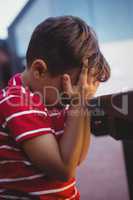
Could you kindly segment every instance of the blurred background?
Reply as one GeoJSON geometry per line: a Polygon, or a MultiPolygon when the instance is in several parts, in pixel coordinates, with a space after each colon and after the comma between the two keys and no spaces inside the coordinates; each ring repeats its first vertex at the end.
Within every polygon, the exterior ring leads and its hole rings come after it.
{"type": "MultiPolygon", "coordinates": [[[[111,70],[112,74],[110,80],[102,85],[96,95],[102,95],[120,91],[129,90],[133,88],[133,39],[133,0],[54,0],[0,0],[0,86],[1,88],[6,86],[8,80],[12,74],[23,71],[26,64],[25,59],[25,55],[29,40],[33,30],[36,26],[39,23],[50,16],[69,15],[74,15],[82,18],[95,29],[99,39],[101,49],[111,66],[111,70]]],[[[133,157],[132,142],[120,142],[113,139],[109,136],[97,137],[93,136],[90,151],[87,159],[78,171],[78,186],[81,192],[81,200],[133,200],[133,174],[132,169],[133,157]]]]}

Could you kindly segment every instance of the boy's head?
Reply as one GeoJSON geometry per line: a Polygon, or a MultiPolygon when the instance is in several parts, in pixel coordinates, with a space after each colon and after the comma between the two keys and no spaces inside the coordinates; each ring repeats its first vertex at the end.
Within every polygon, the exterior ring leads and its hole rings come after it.
{"type": "Polygon", "coordinates": [[[95,34],[91,27],[88,26],[84,21],[77,17],[69,16],[64,16],[60,17],[52,17],[47,19],[37,26],[32,35],[28,48],[26,56],[27,63],[28,69],[32,71],[35,78],[40,79],[40,83],[35,89],[41,91],[43,85],[48,86],[46,85],[54,86],[61,90],[61,77],[64,73],[68,73],[72,80],[72,84],[76,84],[76,82],[79,76],[84,60],[88,59],[88,68],[94,68],[95,76],[99,81],[105,81],[109,78],[110,74],[110,69],[106,61],[100,51],[97,39],[95,34]]]}

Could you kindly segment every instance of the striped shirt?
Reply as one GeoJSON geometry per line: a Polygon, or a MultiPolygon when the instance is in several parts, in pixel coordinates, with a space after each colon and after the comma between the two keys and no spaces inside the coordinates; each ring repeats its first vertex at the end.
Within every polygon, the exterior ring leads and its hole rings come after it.
{"type": "Polygon", "coordinates": [[[66,111],[60,109],[56,109],[48,110],[45,105],[41,102],[38,94],[32,93],[28,87],[26,88],[23,87],[21,79],[21,74],[17,74],[10,80],[7,88],[0,91],[0,124],[3,130],[7,130],[4,132],[0,132],[0,199],[21,199],[25,200],[32,199],[42,199],[49,200],[64,199],[68,200],[79,199],[79,193],[75,185],[75,179],[71,179],[67,182],[63,182],[56,180],[47,180],[45,173],[40,172],[31,162],[23,151],[21,146],[21,142],[32,138],[38,136],[46,134],[54,134],[58,142],[63,133],[64,127],[65,115],[66,111]]]}

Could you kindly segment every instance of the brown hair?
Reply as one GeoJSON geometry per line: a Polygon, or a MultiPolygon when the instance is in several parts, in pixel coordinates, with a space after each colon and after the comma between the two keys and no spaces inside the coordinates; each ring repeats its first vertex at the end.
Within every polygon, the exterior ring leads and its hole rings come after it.
{"type": "Polygon", "coordinates": [[[59,17],[52,17],[47,19],[37,26],[32,35],[28,48],[26,56],[28,66],[30,66],[32,62],[36,59],[43,59],[47,63],[49,72],[53,75],[61,74],[72,68],[79,68],[82,66],[84,59],[88,58],[88,67],[96,67],[96,76],[100,81],[104,81],[108,79],[110,75],[110,69],[106,61],[100,52],[98,43],[95,32],[81,19],[77,17],[71,16],[63,16],[59,17]]]}

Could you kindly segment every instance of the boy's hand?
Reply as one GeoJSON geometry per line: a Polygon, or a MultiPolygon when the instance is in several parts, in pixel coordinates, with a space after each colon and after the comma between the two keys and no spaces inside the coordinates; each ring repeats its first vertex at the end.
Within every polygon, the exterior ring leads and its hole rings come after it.
{"type": "Polygon", "coordinates": [[[88,71],[88,67],[83,67],[80,75],[79,80],[76,86],[72,86],[70,76],[68,74],[64,74],[63,79],[63,84],[64,92],[68,94],[70,98],[75,98],[73,99],[80,98],[81,102],[81,103],[85,103],[88,99],[89,100],[94,96],[99,85],[99,81],[96,81],[93,75],[93,71],[91,69],[89,73],[88,71]]]}

